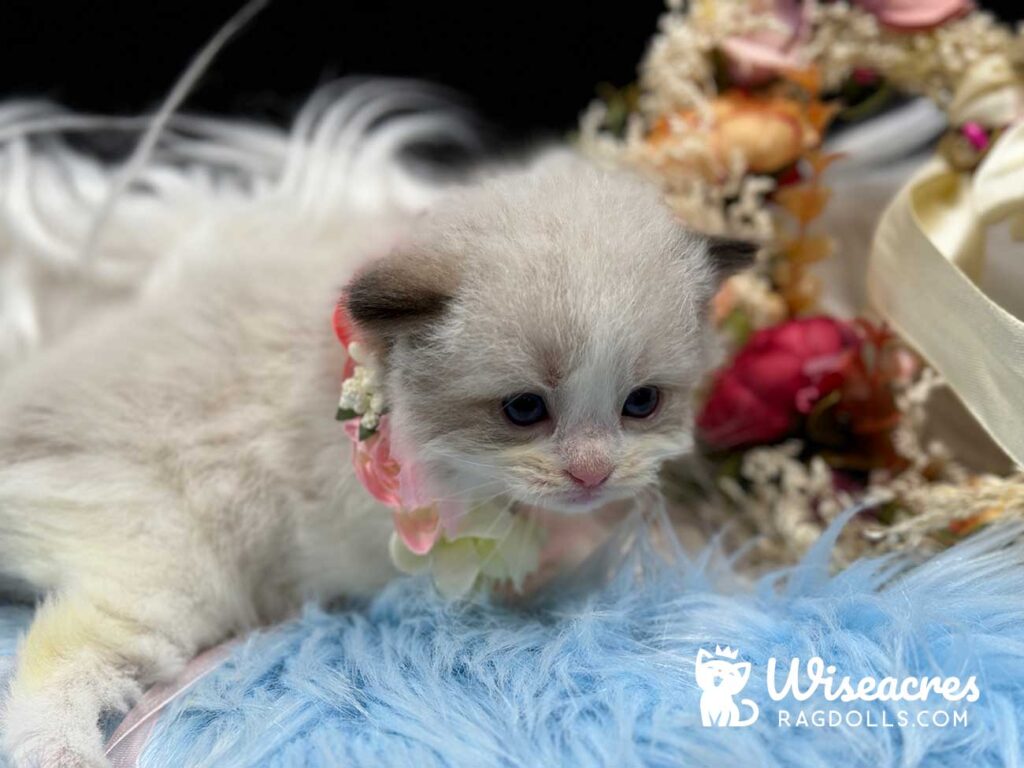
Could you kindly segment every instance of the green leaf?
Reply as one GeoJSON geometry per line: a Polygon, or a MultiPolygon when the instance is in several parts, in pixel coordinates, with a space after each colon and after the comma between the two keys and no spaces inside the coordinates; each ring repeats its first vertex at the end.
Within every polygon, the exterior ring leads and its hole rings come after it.
{"type": "Polygon", "coordinates": [[[887,81],[881,80],[876,84],[868,86],[860,86],[850,81],[843,86],[843,101],[845,105],[839,113],[839,118],[846,122],[856,122],[867,119],[882,111],[884,107],[896,97],[895,91],[887,81]]]}
{"type": "Polygon", "coordinates": [[[902,509],[900,505],[897,501],[889,501],[875,508],[874,513],[878,521],[882,524],[888,526],[893,525],[902,509]]]}
{"type": "Polygon", "coordinates": [[[842,394],[840,390],[836,389],[818,400],[806,418],[804,430],[807,437],[818,445],[837,449],[845,447],[850,443],[850,437],[849,430],[844,428],[842,421],[838,418],[837,407],[841,402],[842,394]]]}
{"type": "Polygon", "coordinates": [[[364,426],[361,422],[359,427],[358,438],[360,442],[361,442],[373,436],[377,431],[376,427],[371,429],[364,426]]]}
{"type": "Polygon", "coordinates": [[[446,599],[453,600],[465,597],[473,587],[480,573],[481,555],[477,548],[475,540],[461,539],[435,548],[432,561],[433,579],[438,590],[446,599]]]}
{"type": "Polygon", "coordinates": [[[738,348],[743,346],[747,341],[753,332],[753,327],[749,318],[740,308],[735,308],[724,318],[720,326],[721,329],[732,338],[734,345],[738,348]]]}
{"type": "Polygon", "coordinates": [[[353,409],[338,407],[336,414],[336,420],[341,421],[347,421],[358,417],[358,415],[353,409]]]}

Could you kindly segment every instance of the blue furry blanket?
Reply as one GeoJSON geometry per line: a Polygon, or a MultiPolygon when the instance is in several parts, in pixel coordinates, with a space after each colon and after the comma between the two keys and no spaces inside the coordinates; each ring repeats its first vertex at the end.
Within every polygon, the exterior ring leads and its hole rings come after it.
{"type": "Polygon", "coordinates": [[[298,620],[252,636],[216,671],[201,680],[162,717],[141,762],[146,768],[192,766],[734,766],[999,766],[1022,764],[1020,720],[1024,707],[1024,551],[1019,527],[988,530],[916,567],[897,559],[860,562],[834,576],[827,569],[831,534],[798,567],[743,587],[715,560],[666,562],[641,545],[624,561],[615,578],[598,592],[564,591],[544,606],[527,609],[444,604],[424,581],[402,579],[367,607],[330,613],[311,608],[298,620]],[[949,701],[933,694],[925,701],[827,701],[820,689],[805,701],[772,699],[767,686],[769,657],[777,658],[779,685],[794,657],[804,662],[817,655],[856,685],[861,678],[977,677],[978,700],[949,701]],[[750,661],[750,673],[735,701],[743,719],[755,705],[760,716],[750,727],[703,726],[695,664],[701,647],[714,654],[719,644],[739,651],[736,662],[716,656],[726,668],[750,661]]]}

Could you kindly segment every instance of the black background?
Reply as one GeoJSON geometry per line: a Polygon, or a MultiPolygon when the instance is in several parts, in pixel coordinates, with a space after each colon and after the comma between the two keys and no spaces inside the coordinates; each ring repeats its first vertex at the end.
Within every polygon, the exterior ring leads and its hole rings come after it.
{"type": "MultiPolygon", "coordinates": [[[[601,81],[624,85],[634,79],[636,66],[664,8],[662,0],[622,0],[606,3],[568,0],[456,3],[436,0],[356,2],[312,0],[276,0],[222,53],[185,104],[189,110],[266,117],[283,123],[317,84],[348,74],[381,74],[419,77],[441,82],[464,92],[485,117],[518,136],[562,131],[571,127],[601,81]]],[[[58,4],[39,0],[2,0],[0,7],[0,97],[41,96],[80,110],[114,113],[139,113],[157,104],[196,51],[241,4],[241,0],[76,0],[58,4]]],[[[1021,0],[985,3],[1009,21],[1024,15],[1021,0]]]]}

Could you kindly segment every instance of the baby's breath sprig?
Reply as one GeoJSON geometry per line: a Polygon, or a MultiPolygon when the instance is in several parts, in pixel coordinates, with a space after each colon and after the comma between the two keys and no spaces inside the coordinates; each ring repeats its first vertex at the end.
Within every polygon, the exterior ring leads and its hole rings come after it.
{"type": "Polygon", "coordinates": [[[383,395],[379,390],[380,380],[376,363],[371,352],[358,342],[354,341],[348,345],[348,355],[355,365],[351,375],[343,381],[336,417],[340,421],[359,420],[359,439],[363,440],[373,435],[379,426],[381,416],[387,412],[383,395]]]}

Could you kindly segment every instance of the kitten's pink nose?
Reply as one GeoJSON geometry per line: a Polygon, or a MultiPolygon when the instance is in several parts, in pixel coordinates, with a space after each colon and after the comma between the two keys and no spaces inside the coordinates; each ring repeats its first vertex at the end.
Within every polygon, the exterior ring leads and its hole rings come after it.
{"type": "Polygon", "coordinates": [[[591,488],[597,487],[603,484],[609,478],[613,468],[606,464],[586,464],[588,465],[570,467],[567,472],[573,482],[584,487],[591,488]]]}
{"type": "Polygon", "coordinates": [[[565,437],[561,447],[564,471],[575,485],[590,489],[599,487],[607,480],[615,468],[614,455],[614,442],[610,435],[594,428],[582,429],[565,437]]]}

